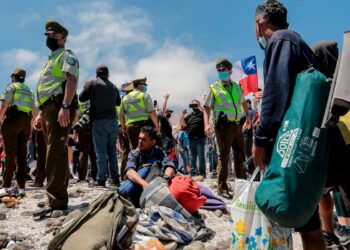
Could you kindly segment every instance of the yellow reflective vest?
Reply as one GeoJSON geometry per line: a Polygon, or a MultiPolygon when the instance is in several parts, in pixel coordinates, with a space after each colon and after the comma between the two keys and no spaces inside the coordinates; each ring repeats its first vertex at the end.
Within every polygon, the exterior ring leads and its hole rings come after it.
{"type": "Polygon", "coordinates": [[[57,57],[50,58],[46,65],[41,73],[39,80],[37,89],[38,97],[38,106],[43,104],[52,96],[62,93],[62,84],[65,80],[65,75],[62,71],[60,63],[60,59],[63,55],[66,49],[60,49],[63,51],[59,51],[57,57]]]}
{"type": "Polygon", "coordinates": [[[231,80],[232,85],[232,89],[231,93],[226,89],[221,81],[218,81],[213,84],[209,86],[213,94],[214,98],[214,109],[213,107],[214,115],[214,121],[217,122],[219,116],[220,110],[226,114],[229,121],[239,122],[242,116],[242,110],[240,100],[240,95],[242,95],[242,91],[239,85],[231,80]]]}
{"type": "Polygon", "coordinates": [[[144,99],[144,93],[140,91],[135,89],[124,97],[122,100],[122,103],[125,114],[126,125],[128,125],[135,122],[144,121],[148,120],[149,115],[147,111],[144,99]]]}
{"type": "Polygon", "coordinates": [[[26,113],[30,113],[31,112],[34,105],[34,94],[32,90],[24,83],[17,82],[13,84],[15,88],[13,97],[10,103],[10,106],[17,106],[18,110],[26,113]]]}

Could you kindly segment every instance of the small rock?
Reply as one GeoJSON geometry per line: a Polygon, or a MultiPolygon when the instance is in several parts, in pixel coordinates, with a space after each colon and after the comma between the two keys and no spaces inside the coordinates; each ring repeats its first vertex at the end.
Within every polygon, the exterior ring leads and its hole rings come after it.
{"type": "Polygon", "coordinates": [[[214,213],[218,218],[222,217],[223,213],[221,210],[218,209],[214,211],[214,213]]]}
{"type": "Polygon", "coordinates": [[[163,244],[166,250],[174,250],[178,249],[178,245],[177,242],[173,242],[175,241],[171,242],[170,242],[166,244],[164,242],[163,244]]]}
{"type": "Polygon", "coordinates": [[[8,243],[8,233],[0,232],[0,249],[5,248],[6,248],[6,247],[8,243]]]}
{"type": "Polygon", "coordinates": [[[209,246],[206,246],[205,250],[218,250],[218,248],[217,247],[212,245],[207,245],[209,246]]]}
{"type": "MultiPolygon", "coordinates": [[[[227,243],[226,240],[219,240],[221,241],[217,242],[217,248],[220,250],[224,250],[231,247],[230,246],[229,244],[227,247],[227,243]]],[[[229,239],[230,241],[232,240],[230,239],[229,239]]]]}
{"type": "Polygon", "coordinates": [[[19,242],[21,243],[15,243],[17,244],[8,250],[25,250],[34,249],[34,246],[28,243],[24,242],[19,242]]]}
{"type": "Polygon", "coordinates": [[[68,214],[63,223],[64,224],[80,215],[82,212],[78,209],[75,210],[68,214]]]}
{"type": "Polygon", "coordinates": [[[50,233],[54,231],[52,230],[56,229],[54,227],[50,227],[45,230],[45,234],[49,234],[50,233]]]}
{"type": "Polygon", "coordinates": [[[61,216],[58,218],[57,219],[63,222],[66,218],[66,216],[61,216]]]}
{"type": "Polygon", "coordinates": [[[54,210],[51,215],[50,217],[53,218],[59,218],[59,217],[64,215],[64,212],[61,210],[54,210]]]}
{"type": "Polygon", "coordinates": [[[2,203],[0,203],[0,205],[3,205],[3,207],[0,207],[0,213],[6,213],[10,211],[11,209],[10,208],[6,208],[4,204],[2,203]]]}
{"type": "Polygon", "coordinates": [[[205,213],[201,213],[201,216],[203,220],[206,220],[207,219],[207,215],[205,213]]]}
{"type": "Polygon", "coordinates": [[[10,240],[7,245],[6,248],[9,248],[16,245],[15,241],[11,240],[10,240]]]}
{"type": "Polygon", "coordinates": [[[13,233],[15,234],[11,234],[9,237],[9,239],[14,241],[17,242],[21,242],[25,240],[26,240],[26,236],[25,236],[21,233],[13,233]]]}
{"type": "Polygon", "coordinates": [[[68,194],[69,198],[79,198],[80,197],[80,193],[78,193],[74,191],[70,191],[68,194]]]}
{"type": "Polygon", "coordinates": [[[194,242],[184,247],[183,250],[201,250],[205,249],[205,246],[203,242],[198,241],[194,241],[194,242]]]}
{"type": "Polygon", "coordinates": [[[44,249],[46,249],[48,245],[48,243],[46,242],[44,242],[39,245],[44,249]]]}
{"type": "Polygon", "coordinates": [[[33,211],[25,211],[20,214],[22,216],[29,217],[33,216],[33,211]]]}
{"type": "Polygon", "coordinates": [[[58,220],[50,220],[52,221],[48,221],[45,226],[48,227],[58,227],[62,225],[62,221],[58,220]]]}
{"type": "Polygon", "coordinates": [[[6,214],[4,213],[0,213],[0,220],[5,220],[6,218],[6,214]]]}
{"type": "Polygon", "coordinates": [[[31,196],[33,197],[31,198],[36,199],[44,199],[45,197],[45,195],[43,194],[36,194],[31,196]]]}

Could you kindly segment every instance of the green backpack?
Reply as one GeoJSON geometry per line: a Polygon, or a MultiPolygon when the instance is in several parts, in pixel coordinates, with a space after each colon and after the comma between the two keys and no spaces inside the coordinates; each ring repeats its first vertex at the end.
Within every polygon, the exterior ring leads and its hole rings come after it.
{"type": "Polygon", "coordinates": [[[290,106],[285,115],[281,126],[278,132],[271,159],[263,179],[257,189],[255,196],[256,204],[269,219],[284,227],[296,228],[304,226],[308,221],[316,209],[322,194],[325,183],[327,172],[328,154],[327,129],[321,128],[322,121],[330,89],[330,84],[322,73],[311,67],[306,70],[298,74],[294,91],[290,106]]]}
{"type": "Polygon", "coordinates": [[[133,242],[132,238],[136,230],[138,219],[137,213],[132,203],[125,199],[116,192],[106,192],[100,196],[90,204],[89,208],[79,216],[72,221],[63,226],[55,235],[51,241],[50,241],[48,249],[53,250],[63,249],[70,250],[89,250],[106,249],[110,250],[115,249],[126,249],[130,247],[133,242]]]}

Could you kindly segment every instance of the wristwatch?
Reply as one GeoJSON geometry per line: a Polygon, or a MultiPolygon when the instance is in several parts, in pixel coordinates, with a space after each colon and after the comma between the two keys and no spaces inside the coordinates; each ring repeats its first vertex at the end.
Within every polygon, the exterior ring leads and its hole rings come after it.
{"type": "Polygon", "coordinates": [[[69,109],[69,104],[65,103],[64,101],[62,104],[62,108],[65,109],[69,109]]]}

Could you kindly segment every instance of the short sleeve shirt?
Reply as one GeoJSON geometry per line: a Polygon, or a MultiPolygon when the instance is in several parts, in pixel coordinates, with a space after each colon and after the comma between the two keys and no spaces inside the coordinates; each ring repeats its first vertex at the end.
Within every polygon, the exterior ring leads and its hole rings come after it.
{"type": "Polygon", "coordinates": [[[9,102],[11,102],[12,99],[14,94],[15,88],[14,84],[9,84],[6,88],[4,95],[4,101],[9,102]]]}
{"type": "Polygon", "coordinates": [[[65,72],[75,76],[78,80],[79,74],[79,62],[77,58],[74,53],[70,50],[65,50],[65,51],[61,58],[60,59],[60,63],[62,67],[62,72],[65,72]]]}
{"type": "MultiPolygon", "coordinates": [[[[245,100],[243,94],[242,90],[238,83],[231,81],[232,82],[228,85],[224,84],[223,85],[231,94],[232,90],[233,84],[237,85],[239,87],[238,96],[240,102],[243,102],[245,100]]],[[[210,88],[209,87],[209,91],[206,97],[204,104],[204,106],[208,107],[212,109],[213,109],[214,105],[214,100],[215,102],[214,96],[210,88]]]]}

